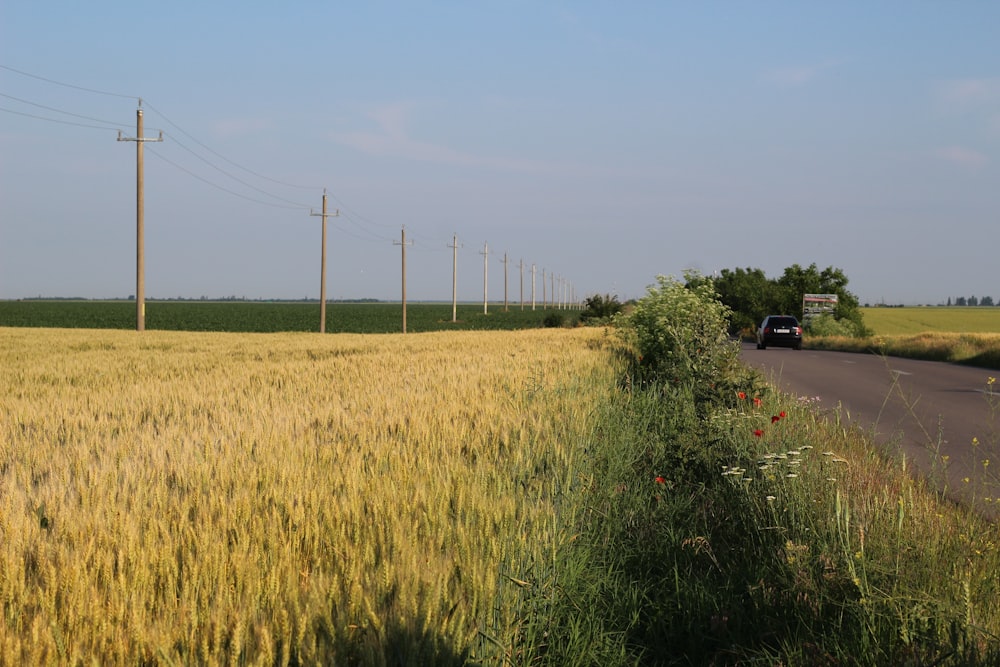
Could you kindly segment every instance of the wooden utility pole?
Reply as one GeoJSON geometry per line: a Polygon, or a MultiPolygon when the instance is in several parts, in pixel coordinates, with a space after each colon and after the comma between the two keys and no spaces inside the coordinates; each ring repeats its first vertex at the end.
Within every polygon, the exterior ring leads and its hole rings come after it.
{"type": "Polygon", "coordinates": [[[326,309],[327,302],[326,293],[326,258],[327,236],[327,219],[328,215],[339,216],[339,210],[335,210],[333,214],[328,214],[327,209],[327,196],[325,187],[322,198],[322,212],[318,214],[311,211],[309,215],[322,217],[322,239],[321,262],[320,310],[320,333],[325,333],[326,309]]]}
{"type": "Polygon", "coordinates": [[[484,315],[489,313],[488,312],[488,244],[484,242],[484,249],[481,253],[484,257],[484,315]]]}
{"type": "Polygon", "coordinates": [[[505,251],[503,260],[504,268],[504,312],[509,312],[508,309],[508,255],[505,251]]]}
{"type": "Polygon", "coordinates": [[[453,312],[452,323],[457,322],[457,250],[458,246],[457,241],[457,234],[453,234],[453,244],[447,247],[453,248],[453,302],[452,307],[453,312]]]}
{"type": "Polygon", "coordinates": [[[554,273],[550,271],[550,282],[551,286],[550,290],[550,294],[552,298],[552,304],[555,308],[556,297],[555,292],[555,280],[554,273]]]}
{"type": "Polygon", "coordinates": [[[519,264],[520,286],[520,308],[523,312],[524,308],[524,266],[523,259],[519,259],[519,264]]]}
{"type": "Polygon", "coordinates": [[[143,113],[141,97],[138,101],[137,114],[137,137],[123,137],[119,130],[117,141],[135,141],[137,148],[137,165],[136,172],[137,176],[136,201],[136,308],[136,330],[142,332],[145,328],[145,311],[144,248],[144,155],[143,146],[146,141],[163,142],[163,135],[161,130],[157,139],[143,137],[143,113]]]}
{"type": "Polygon", "coordinates": [[[543,310],[547,308],[546,277],[546,272],[544,268],[542,270],[542,277],[541,279],[543,291],[542,298],[542,306],[543,310]]]}
{"type": "Polygon", "coordinates": [[[534,262],[531,267],[531,310],[535,312],[536,306],[535,278],[536,276],[536,267],[534,262]]]}
{"type": "Polygon", "coordinates": [[[408,245],[405,239],[405,224],[401,231],[401,242],[398,243],[394,242],[394,245],[400,245],[402,252],[402,332],[404,335],[407,331],[406,294],[406,246],[408,245]]]}

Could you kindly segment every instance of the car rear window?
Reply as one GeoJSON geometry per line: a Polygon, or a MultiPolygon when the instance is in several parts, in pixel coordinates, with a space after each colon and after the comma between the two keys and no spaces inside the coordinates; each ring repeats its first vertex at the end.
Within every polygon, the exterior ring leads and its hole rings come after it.
{"type": "Polygon", "coordinates": [[[797,326],[797,322],[794,318],[786,317],[779,317],[775,318],[770,318],[767,325],[773,328],[779,327],[783,328],[788,327],[793,327],[797,326]]]}

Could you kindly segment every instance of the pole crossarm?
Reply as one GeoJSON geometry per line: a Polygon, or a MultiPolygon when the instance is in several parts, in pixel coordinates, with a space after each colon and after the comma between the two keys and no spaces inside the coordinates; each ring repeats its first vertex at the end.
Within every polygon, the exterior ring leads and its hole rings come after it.
{"type": "Polygon", "coordinates": [[[128,141],[144,143],[149,142],[162,142],[164,141],[162,129],[159,133],[158,137],[154,138],[150,137],[124,137],[120,129],[118,133],[117,141],[128,141]]]}

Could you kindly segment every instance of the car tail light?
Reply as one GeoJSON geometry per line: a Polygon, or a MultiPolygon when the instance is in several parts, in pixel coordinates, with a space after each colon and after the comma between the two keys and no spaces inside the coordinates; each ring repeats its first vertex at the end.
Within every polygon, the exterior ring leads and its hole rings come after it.
{"type": "Polygon", "coordinates": [[[800,326],[796,326],[795,329],[796,334],[798,335],[802,335],[803,331],[802,327],[800,326]]]}

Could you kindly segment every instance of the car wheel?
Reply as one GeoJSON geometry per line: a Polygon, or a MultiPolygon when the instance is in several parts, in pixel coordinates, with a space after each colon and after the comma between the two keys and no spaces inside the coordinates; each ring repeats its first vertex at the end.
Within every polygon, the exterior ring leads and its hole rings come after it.
{"type": "Polygon", "coordinates": [[[800,342],[794,346],[795,351],[796,350],[802,350],[802,343],[800,342]]]}
{"type": "Polygon", "coordinates": [[[759,345],[758,343],[758,349],[763,350],[767,349],[766,348],[766,346],[764,343],[760,343],[759,345]]]}

